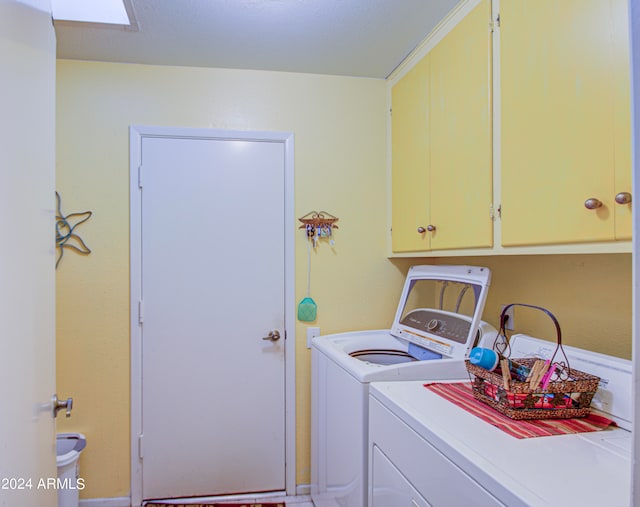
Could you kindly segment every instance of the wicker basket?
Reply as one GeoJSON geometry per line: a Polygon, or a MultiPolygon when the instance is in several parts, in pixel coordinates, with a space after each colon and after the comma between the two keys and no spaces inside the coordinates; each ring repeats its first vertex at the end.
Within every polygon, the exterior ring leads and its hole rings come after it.
{"type": "MultiPolygon", "coordinates": [[[[549,381],[543,388],[541,384],[532,386],[528,380],[513,378],[510,372],[506,380],[500,366],[493,372],[473,364],[467,359],[466,366],[471,382],[473,394],[476,399],[492,407],[501,413],[513,419],[540,419],[585,417],[589,415],[591,402],[599,384],[599,377],[570,368],[562,347],[560,326],[554,316],[546,309],[530,305],[518,304],[518,305],[542,310],[550,316],[556,326],[557,336],[557,347],[550,361],[560,374],[558,379],[549,381]],[[566,362],[555,362],[554,360],[560,350],[566,362]]],[[[533,358],[511,359],[511,364],[517,364],[531,370],[537,360],[533,358]]],[[[499,335],[504,333],[505,316],[507,309],[515,304],[505,306],[501,315],[501,327],[499,335]]],[[[504,358],[506,350],[496,350],[504,358]]]]}

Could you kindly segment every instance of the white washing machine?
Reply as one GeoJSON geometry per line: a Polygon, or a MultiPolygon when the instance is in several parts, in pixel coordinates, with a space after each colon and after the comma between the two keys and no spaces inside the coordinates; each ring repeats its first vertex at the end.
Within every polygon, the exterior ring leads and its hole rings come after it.
{"type": "Polygon", "coordinates": [[[391,329],[342,333],[318,337],[312,341],[312,398],[311,495],[316,507],[365,507],[367,495],[367,462],[369,383],[376,381],[436,380],[468,379],[464,361],[471,348],[481,340],[495,340],[497,330],[481,320],[490,280],[490,270],[484,267],[466,266],[414,266],[409,270],[391,329]]]}

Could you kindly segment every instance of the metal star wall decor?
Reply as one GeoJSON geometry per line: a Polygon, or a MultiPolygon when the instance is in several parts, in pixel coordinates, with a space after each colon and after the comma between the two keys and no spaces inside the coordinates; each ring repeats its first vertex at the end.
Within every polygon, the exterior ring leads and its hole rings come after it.
{"type": "Polygon", "coordinates": [[[59,193],[56,191],[57,211],[55,227],[56,239],[56,246],[59,250],[58,258],[55,265],[56,269],[61,261],[64,253],[64,248],[70,248],[84,255],[89,255],[91,251],[84,242],[81,237],[74,232],[75,228],[88,220],[92,215],[92,211],[78,212],[64,216],[61,210],[61,199],[59,193]]]}

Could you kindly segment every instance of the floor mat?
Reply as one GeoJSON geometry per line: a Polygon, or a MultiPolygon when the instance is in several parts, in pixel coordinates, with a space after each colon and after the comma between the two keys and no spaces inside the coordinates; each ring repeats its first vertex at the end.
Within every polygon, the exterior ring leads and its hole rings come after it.
{"type": "Polygon", "coordinates": [[[163,502],[153,502],[144,504],[147,507],[169,507],[167,506],[176,507],[285,507],[285,503],[280,502],[276,503],[207,503],[187,504],[181,503],[179,504],[163,502]]]}

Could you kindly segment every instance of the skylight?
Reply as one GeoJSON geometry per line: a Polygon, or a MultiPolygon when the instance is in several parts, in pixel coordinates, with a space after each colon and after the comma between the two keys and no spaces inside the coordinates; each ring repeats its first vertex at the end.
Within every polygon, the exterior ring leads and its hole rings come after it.
{"type": "Polygon", "coordinates": [[[95,23],[123,25],[130,25],[130,21],[123,0],[52,0],[53,20],[95,23]]]}

